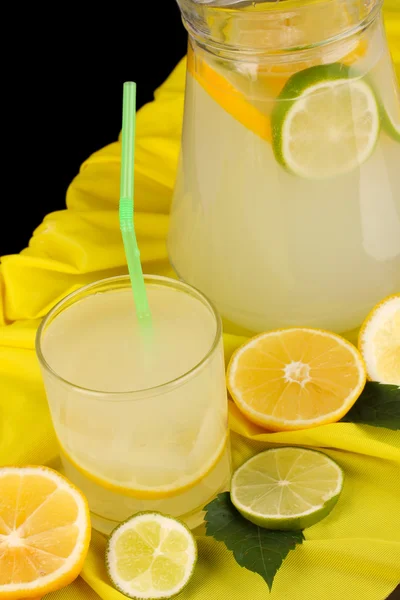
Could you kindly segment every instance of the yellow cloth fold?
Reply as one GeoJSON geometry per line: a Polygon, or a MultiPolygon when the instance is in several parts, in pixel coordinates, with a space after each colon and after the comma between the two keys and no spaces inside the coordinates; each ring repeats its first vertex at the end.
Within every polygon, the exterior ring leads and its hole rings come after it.
{"type": "MultiPolygon", "coordinates": [[[[193,580],[180,597],[184,600],[261,600],[269,597],[273,600],[384,600],[400,581],[400,432],[346,423],[333,424],[306,431],[268,434],[244,418],[230,402],[233,459],[235,467],[260,449],[278,444],[293,444],[321,448],[343,466],[346,478],[342,497],[331,515],[305,532],[306,542],[291,553],[276,577],[271,595],[261,577],[239,567],[223,545],[199,534],[199,562],[193,580]]],[[[58,300],[77,287],[103,277],[127,272],[118,223],[120,144],[116,142],[97,152],[86,161],[68,190],[67,209],[48,215],[35,233],[28,248],[19,254],[3,258],[0,273],[0,337],[0,464],[48,464],[57,466],[57,447],[34,349],[35,333],[40,319],[58,300]]],[[[156,101],[139,110],[137,123],[136,180],[135,185],[136,225],[144,272],[173,275],[167,256],[166,243],[169,209],[179,150],[183,105],[185,63],[184,59],[155,94],[156,101]]],[[[95,532],[89,555],[80,578],[72,586],[48,596],[48,600],[122,600],[123,596],[111,587],[104,569],[104,538],[95,532]]],[[[396,0],[386,0],[385,18],[397,71],[400,78],[400,15],[396,0]]],[[[224,334],[226,359],[244,339],[230,331],[224,334]]]]}

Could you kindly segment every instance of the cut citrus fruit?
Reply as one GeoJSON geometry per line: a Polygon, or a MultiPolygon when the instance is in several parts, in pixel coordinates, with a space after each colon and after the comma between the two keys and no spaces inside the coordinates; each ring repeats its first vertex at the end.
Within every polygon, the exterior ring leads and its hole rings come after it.
{"type": "Polygon", "coordinates": [[[363,163],[370,157],[376,145],[380,129],[379,107],[373,90],[364,80],[353,77],[349,68],[343,64],[337,63],[329,65],[322,65],[309,68],[292,76],[287,83],[279,97],[272,114],[273,145],[276,159],[291,172],[304,178],[323,179],[340,175],[349,172],[363,163]]]}
{"type": "Polygon", "coordinates": [[[400,142],[400,104],[399,102],[398,111],[399,115],[395,115],[394,112],[387,110],[382,105],[382,111],[381,113],[382,117],[382,123],[385,130],[395,141],[400,142]]]}
{"type": "Polygon", "coordinates": [[[271,141],[272,137],[270,120],[268,116],[264,114],[254,106],[249,101],[237,88],[223,76],[207,64],[207,62],[195,54],[189,44],[187,59],[187,67],[188,71],[197,81],[210,96],[214,100],[234,118],[241,123],[248,129],[267,141],[271,141]]]}
{"type": "Polygon", "coordinates": [[[265,333],[255,337],[241,347],[234,353],[228,366],[227,381],[230,394],[240,410],[252,421],[272,431],[297,430],[335,422],[345,415],[360,395],[365,385],[366,378],[365,367],[359,350],[343,338],[330,332],[320,330],[303,328],[294,328],[265,333]]]}
{"type": "Polygon", "coordinates": [[[386,298],[373,309],[364,322],[360,330],[359,339],[359,347],[366,364],[368,378],[372,380],[387,384],[400,385],[400,293],[386,298]]]}
{"type": "MultiPolygon", "coordinates": [[[[383,129],[396,141],[400,143],[400,94],[398,85],[394,76],[389,80],[385,88],[382,87],[377,89],[388,89],[392,93],[386,93],[385,102],[381,101],[381,116],[383,129]]],[[[375,75],[375,80],[379,81],[379,76],[375,75]]]]}
{"type": "Polygon", "coordinates": [[[384,60],[379,63],[379,67],[373,69],[369,77],[379,102],[381,113],[382,129],[391,137],[396,141],[400,143],[400,91],[391,60],[384,60]]]}
{"type": "Polygon", "coordinates": [[[58,473],[47,467],[0,467],[0,599],[36,598],[65,586],[72,582],[80,573],[89,547],[91,527],[87,501],[79,490],[58,473]]]}
{"type": "MultiPolygon", "coordinates": [[[[207,460],[199,453],[197,444],[201,443],[201,439],[194,437],[192,451],[182,456],[184,465],[178,469],[175,465],[168,470],[167,465],[161,465],[157,452],[154,456],[154,471],[146,466],[146,461],[141,469],[137,469],[134,474],[130,466],[120,470],[120,480],[115,478],[116,464],[112,464],[109,470],[109,477],[103,473],[98,473],[92,465],[84,465],[74,457],[60,444],[61,452],[69,463],[90,480],[102,487],[121,494],[141,499],[164,499],[180,494],[192,488],[202,481],[211,473],[225,453],[228,442],[228,435],[224,435],[221,440],[213,455],[207,460]],[[159,484],[162,479],[167,481],[163,484],[159,484]]],[[[147,463],[149,459],[149,451],[147,451],[147,463]]]]}
{"type": "Polygon", "coordinates": [[[334,47],[331,52],[326,51],[316,56],[314,56],[306,62],[290,62],[279,64],[272,64],[266,63],[258,66],[257,86],[253,84],[252,92],[260,87],[261,91],[267,90],[277,96],[281,93],[287,82],[295,73],[302,71],[317,65],[325,65],[339,61],[345,65],[350,66],[362,59],[367,54],[367,46],[366,41],[362,40],[358,42],[343,43],[334,47]]]}
{"type": "Polygon", "coordinates": [[[193,535],[185,525],[175,519],[156,512],[143,512],[137,514],[116,528],[110,536],[106,553],[106,565],[109,576],[115,587],[128,597],[138,599],[150,599],[169,598],[179,593],[188,583],[193,573],[197,558],[197,547],[193,535]]]}
{"type": "MultiPolygon", "coordinates": [[[[187,67],[189,74],[195,78],[212,99],[218,103],[226,112],[252,132],[268,142],[272,142],[272,136],[270,114],[272,110],[274,100],[282,91],[290,77],[297,72],[312,66],[317,61],[325,61],[329,58],[323,55],[308,63],[265,64],[265,65],[235,63],[219,68],[210,66],[198,53],[195,54],[189,44],[187,56],[187,67]]],[[[351,65],[366,54],[366,43],[362,41],[349,48],[345,47],[340,54],[342,62],[347,65],[351,65]]]]}
{"type": "Polygon", "coordinates": [[[327,516],[337,502],[343,486],[343,471],[331,458],[320,452],[298,447],[280,447],[263,452],[250,459],[236,471],[232,479],[231,492],[232,503],[245,518],[259,526],[269,529],[290,530],[303,529],[311,526],[327,516]]]}

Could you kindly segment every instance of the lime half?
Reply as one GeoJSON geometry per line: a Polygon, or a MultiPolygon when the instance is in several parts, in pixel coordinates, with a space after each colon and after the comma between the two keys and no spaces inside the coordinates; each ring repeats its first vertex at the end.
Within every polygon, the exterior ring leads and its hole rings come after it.
{"type": "Polygon", "coordinates": [[[160,599],[170,598],[180,592],[187,584],[192,576],[197,558],[197,547],[193,536],[189,529],[179,521],[156,512],[144,512],[137,514],[116,528],[110,536],[106,552],[106,565],[109,576],[115,587],[122,593],[131,598],[138,599],[160,599]]]}
{"type": "Polygon", "coordinates": [[[343,485],[343,473],[340,467],[326,455],[317,451],[296,447],[282,447],[265,451],[250,459],[237,470],[232,478],[231,495],[232,502],[239,512],[248,520],[260,526],[268,529],[287,530],[304,529],[318,522],[329,514],[339,498],[343,485]]]}
{"type": "Polygon", "coordinates": [[[374,92],[365,80],[352,76],[349,68],[345,65],[338,63],[316,66],[297,73],[290,78],[278,98],[272,114],[273,144],[275,155],[279,163],[298,176],[311,179],[324,179],[333,177],[349,172],[367,160],[373,152],[379,135],[380,127],[379,107],[374,92]]]}

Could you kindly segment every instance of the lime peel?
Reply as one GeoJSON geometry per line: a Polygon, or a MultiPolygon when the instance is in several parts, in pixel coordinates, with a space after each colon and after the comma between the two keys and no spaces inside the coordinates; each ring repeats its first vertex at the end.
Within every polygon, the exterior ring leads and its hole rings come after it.
{"type": "Polygon", "coordinates": [[[150,600],[170,598],[178,594],[185,588],[192,576],[197,559],[197,547],[196,542],[190,530],[185,524],[174,518],[155,511],[146,511],[138,513],[121,524],[112,532],[108,541],[106,552],[106,569],[111,580],[116,589],[130,598],[150,600]]]}
{"type": "Polygon", "coordinates": [[[310,527],[328,515],[336,504],[342,491],[344,478],[342,469],[329,457],[321,452],[304,448],[287,446],[271,449],[252,457],[237,470],[232,478],[231,501],[244,518],[263,528],[277,530],[295,530],[310,527]]]}
{"type": "Polygon", "coordinates": [[[371,86],[364,80],[356,75],[352,69],[341,63],[314,66],[294,74],[288,81],[278,98],[272,113],[273,148],[277,161],[289,171],[304,178],[317,180],[343,175],[364,163],[374,151],[380,132],[380,112],[377,99],[371,86]]]}

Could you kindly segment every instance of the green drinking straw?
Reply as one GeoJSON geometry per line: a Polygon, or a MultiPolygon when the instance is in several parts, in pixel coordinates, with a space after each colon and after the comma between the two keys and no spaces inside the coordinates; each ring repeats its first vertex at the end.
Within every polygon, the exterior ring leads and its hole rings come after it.
{"type": "Polygon", "coordinates": [[[140,253],[137,242],[134,226],[134,171],[135,149],[136,107],[136,82],[125,82],[123,88],[122,146],[121,161],[119,214],[120,226],[134,299],[138,321],[148,329],[151,325],[151,317],[140,259],[140,253]]]}

